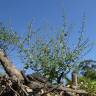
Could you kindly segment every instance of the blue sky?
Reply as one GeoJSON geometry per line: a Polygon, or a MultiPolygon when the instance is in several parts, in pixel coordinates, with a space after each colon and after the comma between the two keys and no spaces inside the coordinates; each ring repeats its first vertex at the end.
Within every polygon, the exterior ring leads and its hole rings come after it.
{"type": "MultiPolygon", "coordinates": [[[[27,29],[28,23],[34,19],[34,27],[39,28],[37,27],[44,26],[47,22],[51,26],[55,28],[60,28],[58,27],[62,26],[62,17],[64,14],[67,18],[68,24],[72,24],[75,25],[75,29],[78,31],[81,25],[82,21],[82,16],[84,12],[86,15],[86,38],[87,36],[90,40],[90,42],[96,42],[96,8],[96,0],[0,0],[0,21],[4,22],[6,25],[9,22],[11,22],[14,28],[18,33],[22,35],[25,31],[27,29]]],[[[86,57],[87,58],[89,58],[96,59],[96,47],[95,45],[93,49],[86,57]]],[[[74,35],[76,34],[73,31],[74,35]]],[[[51,33],[52,35],[54,34],[52,33],[51,33]]]]}

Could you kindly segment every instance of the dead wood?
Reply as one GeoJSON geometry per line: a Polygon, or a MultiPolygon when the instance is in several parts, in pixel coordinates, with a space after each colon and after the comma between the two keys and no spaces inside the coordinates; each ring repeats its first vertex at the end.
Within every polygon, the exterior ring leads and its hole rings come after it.
{"type": "Polygon", "coordinates": [[[12,65],[12,63],[6,55],[2,49],[0,49],[0,62],[3,67],[5,71],[8,75],[10,77],[14,79],[17,79],[18,77],[18,80],[23,80],[24,79],[21,73],[16,67],[13,63],[12,65]]]}
{"type": "MultiPolygon", "coordinates": [[[[0,93],[4,95],[3,96],[8,96],[5,94],[13,94],[10,96],[16,96],[14,95],[21,96],[36,96],[32,94],[39,94],[39,96],[46,96],[47,94],[53,92],[51,93],[56,93],[60,94],[62,91],[63,93],[64,94],[68,94],[64,96],[74,96],[76,96],[71,94],[80,94],[78,95],[81,96],[87,96],[87,92],[83,90],[78,90],[80,89],[76,90],[69,88],[67,88],[61,85],[54,85],[50,84],[50,86],[46,84],[39,81],[38,82],[36,81],[30,81],[30,83],[25,85],[22,83],[18,81],[14,81],[10,78],[1,77],[3,78],[0,80],[0,90],[1,88],[0,93]],[[45,90],[46,91],[42,93],[41,90],[45,90]],[[67,95],[69,94],[70,92],[70,95],[67,95]],[[79,95],[81,94],[83,94],[83,95],[79,95]]],[[[61,95],[63,96],[65,95],[61,95]]],[[[1,96],[3,95],[0,95],[1,96]]]]}
{"type": "Polygon", "coordinates": [[[5,76],[0,77],[0,96],[48,96],[46,95],[50,93],[63,94],[61,95],[57,95],[60,96],[77,96],[76,94],[80,94],[78,96],[87,96],[87,92],[83,90],[68,88],[66,86],[60,85],[54,85],[48,82],[48,80],[44,77],[39,74],[35,73],[31,75],[24,75],[26,74],[22,71],[19,71],[16,67],[10,60],[3,51],[3,50],[0,49],[0,62],[4,69],[7,75],[5,76]],[[41,90],[45,91],[42,94],[41,90]],[[84,95],[81,95],[82,94],[84,95]]]}

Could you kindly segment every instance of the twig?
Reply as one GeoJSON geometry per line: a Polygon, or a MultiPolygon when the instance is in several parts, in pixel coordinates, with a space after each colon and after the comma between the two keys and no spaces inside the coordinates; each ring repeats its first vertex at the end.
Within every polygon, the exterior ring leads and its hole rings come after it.
{"type": "Polygon", "coordinates": [[[20,86],[22,90],[25,94],[27,96],[28,96],[28,93],[24,90],[25,89],[20,86]]]}
{"type": "Polygon", "coordinates": [[[6,88],[5,86],[4,89],[0,92],[0,96],[1,96],[4,91],[6,88]]]}
{"type": "Polygon", "coordinates": [[[19,96],[21,96],[12,88],[9,84],[10,89],[19,96]]]}
{"type": "Polygon", "coordinates": [[[43,96],[44,96],[49,93],[53,91],[59,87],[57,86],[55,87],[54,87],[42,94],[40,95],[43,96]]]}

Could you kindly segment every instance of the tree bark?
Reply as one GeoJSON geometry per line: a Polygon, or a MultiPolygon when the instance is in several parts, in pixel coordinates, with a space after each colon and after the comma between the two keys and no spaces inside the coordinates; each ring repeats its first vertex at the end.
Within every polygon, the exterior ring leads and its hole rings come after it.
{"type": "Polygon", "coordinates": [[[8,76],[13,78],[13,80],[15,76],[18,80],[24,80],[24,79],[20,71],[18,70],[14,64],[12,64],[12,63],[6,55],[2,49],[0,49],[0,62],[3,67],[5,71],[8,75],[8,76]]]}

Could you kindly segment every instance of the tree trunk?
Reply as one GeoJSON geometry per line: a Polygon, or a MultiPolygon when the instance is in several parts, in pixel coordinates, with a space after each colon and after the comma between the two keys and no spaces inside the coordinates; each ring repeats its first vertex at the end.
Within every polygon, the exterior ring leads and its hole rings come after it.
{"type": "Polygon", "coordinates": [[[16,67],[15,65],[11,63],[11,62],[5,54],[3,50],[1,48],[0,51],[0,62],[3,67],[5,71],[8,75],[8,76],[13,78],[13,80],[15,76],[18,80],[23,80],[23,77],[21,73],[16,67]]]}

